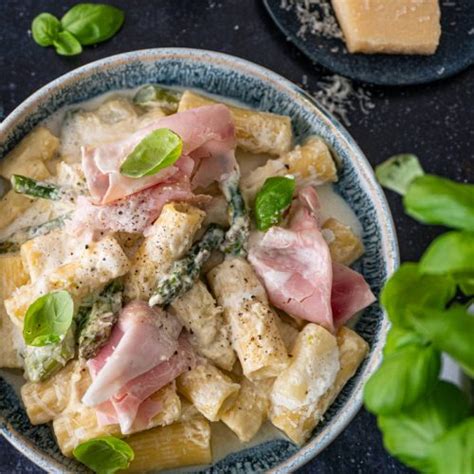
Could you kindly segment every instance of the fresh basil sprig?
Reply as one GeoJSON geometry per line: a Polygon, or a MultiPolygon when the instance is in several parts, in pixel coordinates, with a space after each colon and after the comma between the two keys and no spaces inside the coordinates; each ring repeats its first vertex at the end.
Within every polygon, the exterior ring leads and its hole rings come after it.
{"type": "Polygon", "coordinates": [[[102,4],[81,3],[74,6],[61,18],[61,25],[63,29],[73,34],[82,45],[91,45],[105,41],[115,35],[121,27],[124,21],[124,13],[119,9],[110,5],[102,4]]]}
{"type": "Polygon", "coordinates": [[[415,157],[401,159],[395,158],[378,168],[377,175],[383,184],[404,195],[405,210],[408,214],[424,223],[440,224],[460,230],[445,233],[433,241],[422,257],[420,263],[404,263],[387,282],[381,296],[381,301],[392,324],[384,351],[384,359],[379,369],[365,385],[364,398],[367,408],[377,415],[379,426],[383,433],[385,447],[394,455],[415,469],[432,474],[457,473],[461,474],[474,472],[474,419],[471,408],[459,389],[438,379],[440,353],[445,352],[455,359],[468,376],[474,376],[474,316],[472,312],[472,300],[466,304],[459,303],[474,295],[474,186],[470,184],[459,184],[443,178],[422,174],[421,167],[416,166],[415,157]]]}
{"type": "Polygon", "coordinates": [[[85,442],[80,444],[74,449],[73,454],[76,459],[98,474],[112,474],[119,470],[126,469],[134,458],[134,452],[128,443],[112,436],[103,436],[85,442]]]}
{"type": "Polygon", "coordinates": [[[42,13],[33,19],[31,30],[33,38],[35,42],[41,46],[45,47],[53,45],[53,44],[56,39],[58,34],[61,30],[61,26],[60,22],[54,15],[47,13],[42,13]]]}
{"type": "Polygon", "coordinates": [[[450,275],[462,288],[464,293],[468,294],[469,290],[469,286],[474,286],[474,233],[462,231],[463,232],[455,231],[443,234],[433,241],[425,252],[420,262],[420,271],[425,274],[431,274],[435,275],[444,274],[450,275]]]}
{"type": "Polygon", "coordinates": [[[127,157],[120,167],[120,173],[125,176],[132,178],[139,178],[156,174],[159,171],[174,164],[181,156],[183,145],[182,139],[175,133],[167,128],[162,128],[153,131],[140,141],[131,153],[127,157]]]}
{"type": "Polygon", "coordinates": [[[43,47],[54,46],[58,54],[68,56],[76,55],[82,53],[82,46],[90,45],[105,41],[115,35],[121,27],[124,21],[124,13],[119,9],[110,5],[102,4],[80,3],[71,8],[60,20],[50,13],[43,13],[34,18],[32,25],[32,35],[35,42],[43,47]]]}
{"type": "Polygon", "coordinates": [[[467,184],[457,183],[447,179],[431,175],[427,175],[417,178],[412,182],[408,188],[403,200],[405,209],[408,215],[423,223],[437,225],[442,225],[453,228],[474,232],[474,184],[467,184]]]}
{"type": "Polygon", "coordinates": [[[295,179],[291,177],[271,177],[266,179],[262,187],[258,192],[255,199],[254,212],[256,223],[258,229],[264,231],[274,225],[279,223],[286,209],[290,206],[295,189],[295,179]]]}
{"type": "Polygon", "coordinates": [[[426,471],[430,469],[430,455],[431,445],[448,430],[468,416],[470,411],[468,400],[462,391],[453,384],[442,381],[425,397],[395,416],[381,416],[378,420],[379,427],[385,433],[384,444],[391,453],[410,466],[421,471],[426,471]]]}
{"type": "Polygon", "coordinates": [[[375,171],[377,179],[383,186],[396,192],[402,195],[406,193],[408,186],[416,177],[424,175],[424,172],[416,156],[411,154],[400,154],[392,157],[376,167],[375,171]]]}
{"type": "Polygon", "coordinates": [[[72,324],[74,312],[74,304],[70,294],[66,291],[56,291],[45,295],[39,298],[29,306],[24,319],[23,337],[27,345],[40,347],[46,345],[59,343],[64,337],[72,324]]]}
{"type": "Polygon", "coordinates": [[[74,35],[67,31],[60,31],[57,35],[53,42],[55,48],[57,53],[64,56],[71,56],[79,54],[82,52],[82,47],[80,43],[74,36],[74,35]]]}
{"type": "Polygon", "coordinates": [[[365,404],[370,411],[382,415],[394,414],[411,405],[421,398],[425,393],[437,384],[441,365],[440,353],[430,345],[426,346],[418,344],[409,344],[394,353],[385,357],[379,369],[369,380],[365,387],[365,404]]]}
{"type": "Polygon", "coordinates": [[[474,417],[470,417],[450,430],[449,430],[435,442],[431,445],[430,454],[430,472],[440,473],[461,474],[469,474],[474,472],[474,417]]]}
{"type": "Polygon", "coordinates": [[[452,300],[456,293],[456,285],[453,279],[448,275],[434,275],[424,274],[420,273],[419,264],[409,262],[401,265],[388,281],[382,291],[381,296],[381,302],[390,316],[392,323],[410,330],[412,325],[407,320],[409,316],[407,309],[409,307],[417,307],[444,308],[447,303],[452,300]]]}

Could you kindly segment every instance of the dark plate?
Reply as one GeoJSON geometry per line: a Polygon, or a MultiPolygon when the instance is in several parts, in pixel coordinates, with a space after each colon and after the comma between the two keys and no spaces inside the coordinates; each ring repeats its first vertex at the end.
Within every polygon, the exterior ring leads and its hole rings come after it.
{"type": "Polygon", "coordinates": [[[298,36],[300,25],[293,8],[289,10],[281,8],[281,0],[262,0],[273,20],[289,40],[293,42],[302,52],[312,60],[341,75],[357,80],[382,85],[406,85],[426,83],[442,79],[454,75],[474,63],[474,0],[441,0],[441,13],[442,32],[440,44],[436,53],[432,56],[408,55],[369,55],[348,53],[342,39],[328,38],[307,33],[305,39],[298,36]]]}

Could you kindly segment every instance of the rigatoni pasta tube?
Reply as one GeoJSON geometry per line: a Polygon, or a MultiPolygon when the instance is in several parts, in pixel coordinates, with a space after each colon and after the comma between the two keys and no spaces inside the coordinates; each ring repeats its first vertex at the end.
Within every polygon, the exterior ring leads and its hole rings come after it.
{"type": "Polygon", "coordinates": [[[78,258],[81,246],[61,229],[57,229],[47,234],[36,237],[25,242],[21,247],[21,256],[30,276],[32,283],[41,277],[41,276],[54,270],[63,264],[78,258]]]}
{"type": "Polygon", "coordinates": [[[337,172],[336,167],[329,150],[325,143],[318,137],[311,137],[302,145],[297,145],[293,150],[283,154],[278,159],[270,159],[262,166],[257,168],[242,179],[240,185],[242,193],[246,202],[249,207],[253,206],[256,195],[263,185],[266,179],[275,176],[292,175],[296,180],[297,185],[301,186],[307,183],[315,184],[319,185],[324,183],[337,181],[337,172]]]}
{"type": "Polygon", "coordinates": [[[193,206],[183,203],[169,203],[164,206],[159,217],[148,231],[148,235],[134,256],[130,270],[125,282],[125,294],[129,300],[135,299],[148,300],[155,289],[159,279],[167,274],[175,260],[179,259],[188,251],[192,244],[194,235],[199,229],[205,216],[204,212],[193,206]]]}
{"type": "Polygon", "coordinates": [[[22,335],[18,328],[10,319],[4,306],[4,300],[9,297],[16,288],[20,287],[28,282],[28,275],[25,270],[19,254],[12,254],[8,255],[0,255],[0,355],[0,367],[13,368],[21,368],[23,365],[23,360],[20,354],[24,343],[22,335]]]}
{"type": "Polygon", "coordinates": [[[176,315],[190,333],[192,335],[190,339],[195,349],[204,356],[208,358],[218,366],[226,370],[231,370],[234,364],[236,357],[230,341],[230,329],[224,318],[222,309],[217,305],[215,300],[208,290],[206,286],[202,281],[198,280],[189,291],[175,299],[170,305],[171,312],[176,315]]]}
{"type": "Polygon", "coordinates": [[[227,408],[231,406],[237,396],[240,386],[239,384],[235,383],[227,376],[209,362],[203,361],[193,369],[180,375],[177,380],[178,389],[199,411],[203,415],[210,421],[218,421],[221,415],[227,408]]]}
{"type": "MultiPolygon", "coordinates": [[[[42,382],[27,382],[21,388],[21,397],[31,423],[35,425],[49,422],[59,416],[66,408],[70,400],[72,387],[72,374],[78,370],[79,365],[79,361],[72,361],[46,381],[42,382]]],[[[87,370],[84,366],[81,369],[87,370]]]]}
{"type": "MultiPolygon", "coordinates": [[[[339,355],[339,369],[335,377],[324,394],[311,403],[306,405],[306,409],[297,407],[289,408],[275,402],[273,396],[279,389],[280,383],[275,385],[272,394],[271,421],[296,443],[301,444],[310,436],[312,431],[350,378],[352,377],[367,353],[368,345],[358,334],[346,327],[342,327],[336,337],[339,355]]],[[[321,364],[320,370],[327,373],[331,373],[330,364],[321,364]]],[[[297,345],[304,341],[300,340],[295,344],[294,356],[298,357],[297,345]]],[[[283,373],[280,380],[282,382],[285,375],[283,373]]],[[[315,325],[310,324],[306,327],[315,325]]]]}
{"type": "MultiPolygon", "coordinates": [[[[55,155],[59,146],[59,140],[44,127],[39,127],[24,138],[16,148],[0,161],[0,175],[9,180],[13,174],[21,174],[35,179],[44,180],[50,176],[49,170],[43,161],[52,159],[55,155]]],[[[0,215],[2,216],[0,224],[0,228],[6,227],[11,223],[35,201],[10,189],[0,200],[0,215]]]]}
{"type": "Polygon", "coordinates": [[[211,442],[211,431],[209,422],[201,416],[187,421],[175,423],[165,427],[156,428],[132,435],[126,441],[134,451],[135,456],[126,472],[141,472],[162,470],[194,465],[208,464],[212,461],[211,442]]]}
{"type": "Polygon", "coordinates": [[[363,245],[359,237],[354,233],[350,227],[345,225],[336,219],[334,218],[329,218],[323,223],[322,228],[323,235],[328,244],[332,260],[335,262],[349,266],[355,261],[363,255],[364,251],[363,245]]]}
{"type": "Polygon", "coordinates": [[[337,336],[337,341],[339,349],[340,369],[337,375],[334,383],[324,395],[319,402],[317,408],[317,414],[320,419],[336,398],[348,380],[353,377],[357,369],[366,356],[369,348],[368,343],[354,331],[344,326],[339,329],[337,336]]]}
{"type": "Polygon", "coordinates": [[[304,327],[296,340],[292,353],[292,362],[276,379],[271,392],[271,407],[270,418],[273,424],[282,430],[294,442],[300,444],[306,440],[319,419],[316,413],[317,403],[333,384],[340,368],[338,347],[336,337],[320,326],[310,323],[304,327]]]}
{"type": "MultiPolygon", "coordinates": [[[[123,437],[118,424],[102,425],[98,422],[95,408],[86,406],[80,401],[87,387],[82,389],[78,390],[73,377],[71,381],[72,387],[69,403],[65,410],[53,420],[53,429],[59,446],[63,455],[70,456],[75,447],[79,444],[99,436],[110,435],[123,437]]],[[[171,383],[162,388],[149,398],[162,406],[162,410],[151,419],[147,426],[138,426],[132,424],[131,433],[154,428],[158,426],[165,426],[175,422],[180,418],[181,410],[181,401],[176,392],[175,384],[171,383]]],[[[87,380],[87,386],[91,383],[87,373],[87,376],[83,376],[82,381],[87,380]]]]}
{"type": "Polygon", "coordinates": [[[54,158],[59,148],[59,140],[46,127],[38,127],[26,136],[0,163],[0,175],[7,179],[11,178],[12,174],[20,174],[29,176],[36,179],[43,179],[49,175],[48,173],[42,175],[38,174],[31,174],[35,169],[37,162],[43,162],[54,158]]]}
{"type": "Polygon", "coordinates": [[[109,236],[97,242],[89,244],[77,260],[63,265],[34,282],[18,288],[5,302],[5,306],[9,315],[13,322],[21,326],[28,307],[38,298],[46,293],[58,290],[67,290],[73,298],[80,299],[100,288],[111,280],[127,273],[129,266],[129,261],[117,241],[113,237],[109,236]]]}
{"type": "Polygon", "coordinates": [[[244,377],[240,381],[240,390],[237,398],[230,408],[223,413],[220,418],[238,437],[243,442],[248,442],[256,435],[267,416],[269,408],[269,393],[274,379],[266,379],[259,381],[253,382],[244,377]]]}
{"type": "Polygon", "coordinates": [[[256,380],[277,376],[288,364],[288,355],[277,325],[277,317],[270,307],[263,287],[249,263],[243,258],[227,258],[224,262],[213,269],[207,276],[219,304],[223,307],[225,315],[230,323],[232,342],[234,348],[242,365],[244,375],[252,380],[256,380]]]}
{"type": "MultiPolygon", "coordinates": [[[[224,104],[230,109],[235,124],[236,132],[236,137],[238,146],[253,153],[268,153],[274,155],[279,155],[286,152],[290,149],[293,139],[291,121],[289,117],[275,114],[237,107],[228,104],[224,104]]],[[[188,90],[183,93],[179,105],[178,112],[216,103],[214,100],[199,95],[188,90]]]]}

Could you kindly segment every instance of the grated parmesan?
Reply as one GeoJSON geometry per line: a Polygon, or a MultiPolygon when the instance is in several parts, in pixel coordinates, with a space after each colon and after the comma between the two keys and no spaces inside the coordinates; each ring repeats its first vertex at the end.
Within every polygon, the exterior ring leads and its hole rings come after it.
{"type": "Polygon", "coordinates": [[[287,11],[294,9],[300,25],[297,36],[304,39],[307,33],[314,35],[322,36],[328,38],[342,38],[342,33],[335,17],[329,0],[281,0],[280,7],[287,11]]]}
{"type": "Polygon", "coordinates": [[[348,116],[350,111],[358,109],[366,116],[376,107],[372,100],[372,96],[370,92],[359,86],[355,86],[350,79],[337,75],[332,75],[321,81],[316,82],[319,90],[310,93],[328,112],[338,117],[345,125],[350,126],[351,124],[348,116]]]}

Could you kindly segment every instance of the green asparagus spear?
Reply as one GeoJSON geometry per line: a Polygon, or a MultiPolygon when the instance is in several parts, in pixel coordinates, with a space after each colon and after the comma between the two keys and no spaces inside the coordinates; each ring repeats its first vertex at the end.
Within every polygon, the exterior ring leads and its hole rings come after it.
{"type": "Polygon", "coordinates": [[[177,111],[179,102],[181,95],[180,93],[173,90],[150,84],[144,86],[138,90],[133,99],[135,104],[144,107],[159,107],[169,114],[177,111]]]}
{"type": "Polygon", "coordinates": [[[70,218],[71,213],[67,213],[49,221],[33,226],[23,228],[12,234],[0,242],[0,254],[4,254],[10,252],[14,252],[19,250],[21,245],[28,240],[48,233],[57,228],[60,228],[64,226],[66,220],[70,218]]]}
{"type": "Polygon", "coordinates": [[[199,275],[203,265],[207,261],[211,254],[212,250],[218,248],[221,244],[224,238],[224,232],[222,228],[215,224],[211,224],[206,231],[201,240],[194,244],[186,256],[174,263],[169,274],[158,283],[157,289],[149,301],[150,306],[159,305],[166,305],[172,302],[176,298],[187,291],[192,287],[199,275]]]}
{"type": "Polygon", "coordinates": [[[123,284],[121,280],[117,279],[110,283],[98,296],[92,304],[87,304],[81,307],[77,316],[79,322],[80,332],[78,343],[79,345],[79,356],[83,359],[87,360],[93,358],[109,339],[112,330],[118,318],[118,313],[122,306],[123,284]]]}
{"type": "Polygon", "coordinates": [[[221,189],[228,202],[228,210],[231,224],[226,234],[222,248],[223,252],[236,256],[241,256],[245,257],[247,253],[247,243],[249,235],[250,224],[248,215],[244,201],[239,188],[240,176],[239,170],[235,170],[229,177],[220,184],[221,189]]]}
{"type": "Polygon", "coordinates": [[[39,347],[35,346],[26,346],[24,363],[26,374],[29,380],[33,382],[38,382],[46,380],[66,365],[68,361],[74,358],[75,352],[75,324],[73,322],[64,339],[60,342],[55,344],[51,344],[39,347]]]}
{"type": "Polygon", "coordinates": [[[32,197],[52,200],[57,201],[61,199],[63,194],[60,188],[53,184],[40,181],[24,176],[15,174],[11,176],[11,182],[13,189],[18,193],[27,195],[32,197]]]}

